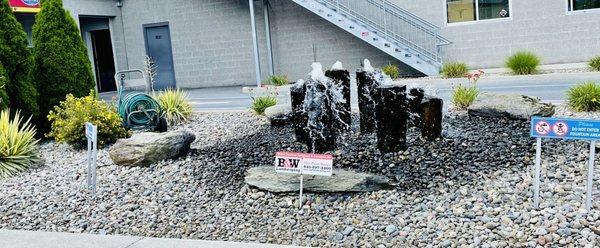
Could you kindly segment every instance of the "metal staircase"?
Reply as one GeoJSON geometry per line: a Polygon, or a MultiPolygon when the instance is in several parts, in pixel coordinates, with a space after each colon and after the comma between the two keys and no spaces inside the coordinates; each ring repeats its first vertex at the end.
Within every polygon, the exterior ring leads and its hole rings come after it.
{"type": "Polygon", "coordinates": [[[404,63],[427,75],[438,75],[442,62],[440,47],[452,43],[440,35],[438,27],[386,0],[291,0],[327,20],[357,37],[383,51],[404,63]]]}

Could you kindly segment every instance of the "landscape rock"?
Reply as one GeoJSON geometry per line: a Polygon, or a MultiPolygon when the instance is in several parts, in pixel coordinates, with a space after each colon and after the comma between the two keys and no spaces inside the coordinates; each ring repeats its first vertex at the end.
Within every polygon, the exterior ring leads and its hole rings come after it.
{"type": "Polygon", "coordinates": [[[551,116],[555,113],[555,106],[549,103],[543,103],[540,99],[533,97],[517,94],[502,94],[484,93],[479,95],[473,104],[468,109],[468,113],[475,116],[492,117],[498,118],[503,117],[514,119],[528,120],[533,116],[542,116],[546,117],[551,116]]]}
{"type": "Polygon", "coordinates": [[[189,152],[191,143],[195,140],[195,136],[191,131],[185,130],[178,130],[162,133],[146,132],[135,134],[130,138],[126,139],[120,139],[109,149],[109,156],[115,164],[123,166],[146,166],[160,161],[179,157],[189,152]]]}
{"type": "Polygon", "coordinates": [[[288,105],[290,104],[280,104],[273,106],[269,107],[264,110],[264,114],[267,118],[271,119],[284,116],[291,114],[291,106],[288,105]]]}
{"type": "MultiPolygon", "coordinates": [[[[391,186],[388,178],[366,173],[362,173],[345,170],[334,170],[332,177],[314,176],[304,175],[304,190],[310,192],[364,192],[375,191],[390,188],[391,186]]],[[[299,175],[291,174],[276,173],[274,167],[256,167],[248,170],[244,181],[249,185],[264,190],[277,193],[290,192],[295,192],[299,191],[300,182],[299,175]]]]}

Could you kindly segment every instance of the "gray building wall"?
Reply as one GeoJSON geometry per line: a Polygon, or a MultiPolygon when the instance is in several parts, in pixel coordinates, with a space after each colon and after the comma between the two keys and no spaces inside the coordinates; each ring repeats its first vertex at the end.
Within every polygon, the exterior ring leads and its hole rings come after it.
{"type": "MultiPolygon", "coordinates": [[[[144,24],[168,22],[170,27],[177,86],[183,88],[193,88],[219,86],[255,85],[253,48],[249,9],[247,0],[230,0],[226,1],[208,0],[183,0],[166,2],[162,0],[125,0],[122,9],[122,16],[115,0],[64,0],[64,5],[78,21],[80,16],[109,16],[117,69],[141,68],[145,54],[145,48],[143,28],[144,24]]],[[[358,67],[362,59],[369,58],[377,67],[392,63],[399,64],[406,74],[418,73],[395,59],[358,39],[289,0],[271,0],[270,14],[275,74],[288,75],[291,82],[303,77],[310,71],[310,65],[313,61],[313,43],[317,49],[317,60],[327,67],[339,60],[352,70],[358,67]]],[[[255,1],[255,10],[258,33],[262,78],[266,78],[269,72],[262,1],[255,1]]]]}
{"type": "Polygon", "coordinates": [[[489,21],[451,25],[446,24],[445,0],[391,0],[399,6],[408,10],[440,27],[443,35],[454,43],[444,48],[445,61],[460,61],[468,63],[472,67],[503,67],[505,59],[512,53],[523,50],[533,51],[542,57],[542,64],[583,62],[594,56],[600,55],[600,12],[594,11],[583,13],[566,13],[566,0],[511,0],[512,8],[511,19],[489,21]]]}

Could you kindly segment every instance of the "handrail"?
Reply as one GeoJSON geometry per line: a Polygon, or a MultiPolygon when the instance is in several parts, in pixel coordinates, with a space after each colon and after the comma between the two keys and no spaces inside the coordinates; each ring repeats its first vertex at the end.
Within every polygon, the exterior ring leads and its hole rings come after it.
{"type": "Polygon", "coordinates": [[[341,14],[354,19],[369,27],[385,38],[400,45],[406,46],[409,51],[439,63],[442,61],[440,47],[452,43],[440,35],[440,28],[435,25],[387,0],[316,0],[326,6],[334,9],[341,14]]]}

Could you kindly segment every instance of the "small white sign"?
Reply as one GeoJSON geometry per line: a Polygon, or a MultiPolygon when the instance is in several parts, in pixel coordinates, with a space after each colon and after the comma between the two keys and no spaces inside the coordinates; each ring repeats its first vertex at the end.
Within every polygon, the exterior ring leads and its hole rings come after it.
{"type": "Polygon", "coordinates": [[[332,176],[333,166],[333,156],[328,154],[310,154],[304,153],[282,152],[277,152],[275,158],[275,166],[276,172],[285,173],[300,174],[324,176],[332,176]]]}
{"type": "Polygon", "coordinates": [[[96,142],[97,134],[97,126],[96,126],[89,122],[86,122],[85,125],[85,134],[87,139],[92,142],[96,142]]]}

